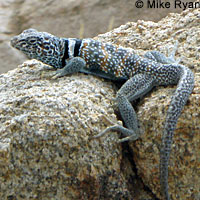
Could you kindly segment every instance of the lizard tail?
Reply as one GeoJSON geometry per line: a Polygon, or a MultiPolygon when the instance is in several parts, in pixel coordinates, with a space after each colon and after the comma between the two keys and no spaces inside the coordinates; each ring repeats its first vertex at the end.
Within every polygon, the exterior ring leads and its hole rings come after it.
{"type": "Polygon", "coordinates": [[[162,144],[160,154],[161,152],[160,159],[160,171],[161,187],[161,191],[163,195],[165,200],[170,200],[170,197],[168,191],[168,165],[170,154],[172,142],[174,131],[176,127],[177,121],[180,115],[182,110],[188,99],[194,87],[194,76],[191,70],[184,66],[180,65],[176,67],[180,67],[180,71],[179,79],[176,91],[171,100],[171,102],[168,109],[164,128],[164,132],[162,136],[162,144]]]}

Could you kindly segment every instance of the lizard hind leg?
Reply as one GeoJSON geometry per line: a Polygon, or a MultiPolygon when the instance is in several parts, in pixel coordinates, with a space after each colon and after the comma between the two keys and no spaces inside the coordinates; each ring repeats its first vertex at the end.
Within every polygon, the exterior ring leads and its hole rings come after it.
{"type": "Polygon", "coordinates": [[[154,80],[150,75],[146,74],[138,74],[128,80],[120,89],[117,93],[116,101],[121,115],[124,121],[127,128],[124,127],[120,125],[114,125],[105,129],[105,130],[95,136],[94,137],[94,138],[98,138],[111,131],[117,131],[121,132],[124,137],[119,142],[129,141],[133,141],[139,138],[141,134],[138,125],[137,115],[136,115],[135,111],[130,102],[138,98],[140,98],[152,89],[154,85],[154,80]]]}

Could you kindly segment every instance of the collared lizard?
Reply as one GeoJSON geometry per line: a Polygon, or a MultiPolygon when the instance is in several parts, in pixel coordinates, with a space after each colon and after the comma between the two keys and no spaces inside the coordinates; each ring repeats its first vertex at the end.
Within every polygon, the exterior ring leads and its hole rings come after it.
{"type": "Polygon", "coordinates": [[[168,192],[168,166],[173,136],[179,116],[193,89],[194,85],[194,75],[190,69],[182,65],[174,59],[175,51],[168,57],[157,51],[148,52],[142,57],[134,53],[133,49],[121,47],[91,39],[60,38],[45,32],[39,32],[34,29],[27,29],[17,36],[13,37],[11,41],[11,45],[25,54],[30,58],[39,60],[57,69],[55,73],[55,77],[60,77],[77,72],[81,72],[91,74],[115,81],[126,81],[117,93],[116,98],[117,103],[121,116],[125,123],[126,127],[119,125],[114,125],[106,129],[93,138],[99,137],[110,131],[118,131],[122,133],[124,137],[120,142],[137,140],[141,133],[138,124],[137,116],[131,104],[133,100],[140,98],[148,92],[155,86],[162,85],[168,85],[177,84],[177,88],[171,100],[166,117],[160,153],[160,170],[161,192],[165,200],[170,200],[170,196],[168,192]]]}

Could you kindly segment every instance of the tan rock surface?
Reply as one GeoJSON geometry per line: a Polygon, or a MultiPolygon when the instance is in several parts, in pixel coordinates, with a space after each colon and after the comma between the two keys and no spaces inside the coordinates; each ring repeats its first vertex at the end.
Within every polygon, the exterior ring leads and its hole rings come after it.
{"type": "Polygon", "coordinates": [[[0,76],[1,93],[0,98],[0,199],[100,199],[110,199],[118,197],[121,199],[130,199],[131,197],[124,175],[120,172],[120,165],[122,157],[121,152],[121,146],[116,144],[117,136],[116,133],[103,141],[95,140],[90,141],[88,138],[106,127],[102,119],[102,115],[106,115],[116,120],[111,104],[113,95],[113,85],[108,82],[104,82],[97,78],[81,74],[54,80],[50,80],[43,78],[42,64],[38,63],[33,60],[20,66],[16,69],[0,76]]]}

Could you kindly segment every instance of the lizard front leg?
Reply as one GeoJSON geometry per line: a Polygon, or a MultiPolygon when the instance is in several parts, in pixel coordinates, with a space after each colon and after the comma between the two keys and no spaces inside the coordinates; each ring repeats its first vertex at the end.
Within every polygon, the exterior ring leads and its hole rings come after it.
{"type": "Polygon", "coordinates": [[[63,68],[59,69],[58,69],[54,72],[47,76],[51,76],[54,79],[65,76],[66,75],[72,74],[78,72],[83,68],[84,68],[86,64],[85,60],[80,57],[74,57],[72,58],[68,60],[67,60],[66,64],[63,68]]]}
{"type": "Polygon", "coordinates": [[[125,124],[127,128],[124,127],[119,125],[116,125],[109,127],[102,132],[95,136],[93,137],[96,138],[101,137],[101,136],[110,131],[118,131],[122,133],[125,138],[120,139],[119,142],[130,141],[136,140],[140,135],[140,130],[139,130],[137,117],[135,111],[132,106],[130,102],[138,98],[140,98],[152,89],[155,84],[155,81],[150,75],[146,74],[137,74],[126,82],[120,89],[117,93],[117,97],[116,98],[119,110],[123,120],[124,120],[125,124]]]}
{"type": "Polygon", "coordinates": [[[61,69],[59,69],[57,70],[55,76],[54,74],[54,78],[56,78],[61,77],[66,75],[71,74],[78,72],[83,68],[84,68],[86,64],[85,60],[80,57],[74,57],[70,59],[69,59],[65,66],[61,69]]]}

